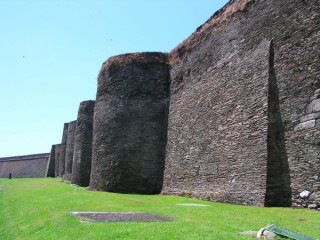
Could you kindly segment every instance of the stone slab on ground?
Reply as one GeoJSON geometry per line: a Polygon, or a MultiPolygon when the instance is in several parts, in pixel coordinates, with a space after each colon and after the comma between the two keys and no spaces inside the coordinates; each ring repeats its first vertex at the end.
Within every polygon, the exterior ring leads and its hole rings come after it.
{"type": "Polygon", "coordinates": [[[147,213],[143,213],[121,212],[68,212],[71,214],[80,217],[80,221],[83,222],[169,222],[174,220],[170,219],[172,218],[159,216],[147,213]]]}
{"type": "Polygon", "coordinates": [[[180,203],[175,205],[184,206],[189,206],[204,207],[209,207],[210,205],[203,204],[191,203],[180,203]]]}

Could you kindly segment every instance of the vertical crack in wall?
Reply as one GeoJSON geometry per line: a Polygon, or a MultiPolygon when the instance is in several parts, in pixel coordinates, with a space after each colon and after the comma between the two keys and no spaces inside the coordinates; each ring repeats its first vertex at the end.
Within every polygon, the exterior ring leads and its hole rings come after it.
{"type": "Polygon", "coordinates": [[[284,133],[280,111],[279,97],[279,93],[274,65],[274,50],[273,41],[270,42],[269,59],[269,80],[268,103],[268,122],[267,145],[267,180],[266,185],[265,206],[270,207],[274,207],[291,206],[291,201],[290,177],[288,159],[285,146],[285,140],[284,133]]]}

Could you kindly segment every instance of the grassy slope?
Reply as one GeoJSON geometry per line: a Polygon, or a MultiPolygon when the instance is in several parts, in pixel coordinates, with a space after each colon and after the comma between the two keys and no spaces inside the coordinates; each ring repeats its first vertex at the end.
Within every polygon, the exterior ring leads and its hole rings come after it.
{"type": "Polygon", "coordinates": [[[179,197],[156,195],[152,196],[140,195],[127,195],[88,191],[83,188],[78,188],[64,183],[59,179],[51,179],[0,179],[0,239],[87,239],[91,240],[98,239],[216,239],[255,239],[255,237],[240,235],[241,231],[253,230],[257,231],[269,223],[274,223],[292,230],[315,237],[320,237],[320,212],[315,211],[280,208],[259,208],[208,202],[179,197]],[[174,218],[174,222],[124,223],[100,223],[88,224],[80,223],[76,217],[68,215],[68,211],[96,211],[125,212],[145,212],[174,218]],[[199,203],[211,205],[209,207],[190,207],[175,205],[178,203],[199,203]]]}

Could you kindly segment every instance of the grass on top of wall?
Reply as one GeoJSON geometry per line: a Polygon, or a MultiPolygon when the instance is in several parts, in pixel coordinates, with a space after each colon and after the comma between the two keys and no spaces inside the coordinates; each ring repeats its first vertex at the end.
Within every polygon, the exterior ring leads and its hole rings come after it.
{"type": "Polygon", "coordinates": [[[255,239],[255,236],[240,235],[240,232],[251,230],[256,231],[265,226],[272,223],[307,235],[320,238],[320,212],[300,209],[280,208],[261,208],[209,202],[182,197],[155,195],[130,195],[88,191],[84,188],[77,187],[64,183],[61,179],[45,178],[41,179],[0,179],[0,240],[29,239],[60,239],[86,239],[90,240],[99,239],[171,239],[215,239],[219,240],[226,239],[255,239]],[[109,223],[81,223],[77,217],[69,215],[70,211],[134,212],[147,213],[174,218],[172,222],[109,223]],[[210,205],[206,207],[178,205],[182,203],[193,203],[210,205]]]}

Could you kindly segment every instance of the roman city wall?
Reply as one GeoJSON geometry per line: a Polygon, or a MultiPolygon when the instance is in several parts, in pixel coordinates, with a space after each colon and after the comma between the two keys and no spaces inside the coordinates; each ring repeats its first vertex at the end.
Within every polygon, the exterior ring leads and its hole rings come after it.
{"type": "Polygon", "coordinates": [[[73,161],[72,168],[72,183],[81,186],[88,186],[90,181],[91,166],[92,158],[92,146],[93,124],[93,119],[94,107],[95,101],[84,101],[80,103],[78,112],[77,123],[75,132],[73,161]]]}

